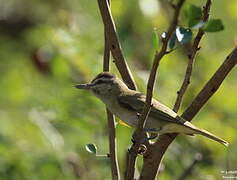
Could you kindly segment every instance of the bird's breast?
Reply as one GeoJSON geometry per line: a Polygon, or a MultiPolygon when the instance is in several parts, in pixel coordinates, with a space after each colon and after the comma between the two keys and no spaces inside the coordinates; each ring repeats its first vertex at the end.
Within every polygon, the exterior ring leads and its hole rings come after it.
{"type": "Polygon", "coordinates": [[[107,108],[116,116],[121,120],[125,122],[127,124],[132,127],[136,127],[138,123],[138,117],[136,112],[135,111],[133,112],[126,109],[120,106],[119,105],[118,103],[114,102],[113,104],[107,105],[107,108]]]}
{"type": "Polygon", "coordinates": [[[114,114],[117,116],[123,121],[127,124],[132,127],[136,127],[138,123],[138,115],[137,117],[136,113],[126,112],[117,112],[117,114],[114,114]]]}
{"type": "MultiPolygon", "coordinates": [[[[138,115],[136,111],[131,111],[123,107],[118,103],[116,98],[112,99],[108,98],[102,98],[104,99],[100,99],[106,104],[106,107],[116,116],[121,120],[125,122],[127,124],[132,127],[136,127],[138,123],[138,119],[139,119],[138,115]]],[[[154,119],[149,116],[146,123],[146,127],[150,128],[153,127],[159,127],[160,125],[159,121],[158,121],[154,119]]]]}

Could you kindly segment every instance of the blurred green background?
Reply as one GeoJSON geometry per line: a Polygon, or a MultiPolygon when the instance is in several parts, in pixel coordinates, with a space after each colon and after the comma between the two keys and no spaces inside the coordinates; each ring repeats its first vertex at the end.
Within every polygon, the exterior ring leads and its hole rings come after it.
{"type": "MultiPolygon", "coordinates": [[[[85,150],[85,145],[92,142],[97,145],[99,154],[108,154],[108,143],[107,128],[104,105],[90,93],[74,89],[73,85],[90,81],[97,74],[102,71],[103,41],[103,26],[96,1],[80,0],[72,0],[68,1],[58,0],[45,1],[37,0],[0,0],[0,124],[0,179],[7,180],[60,180],[89,179],[100,180],[111,179],[109,162],[108,158],[96,157],[85,150]]],[[[237,137],[236,132],[237,100],[236,96],[237,88],[237,72],[236,67],[228,77],[214,96],[194,119],[193,123],[214,133],[230,142],[230,146],[226,148],[217,143],[200,136],[193,137],[181,136],[172,144],[167,152],[162,165],[160,180],[170,180],[177,179],[192,162],[196,153],[201,153],[203,158],[196,166],[187,179],[192,180],[211,180],[222,179],[221,171],[230,170],[237,170],[237,137]]],[[[151,37],[154,28],[157,28],[158,33],[165,31],[171,17],[172,12],[166,0],[112,0],[112,9],[124,53],[134,75],[140,91],[145,92],[146,84],[154,53],[151,37]]],[[[179,114],[183,111],[227,56],[237,43],[237,0],[222,1],[213,1],[210,17],[215,18],[222,18],[226,30],[216,33],[207,33],[201,42],[201,49],[196,60],[191,83],[179,114]]],[[[155,97],[168,106],[172,107],[176,97],[176,92],[180,87],[188,60],[181,47],[164,58],[160,64],[157,83],[155,90],[155,97]]],[[[132,129],[119,125],[117,125],[118,153],[121,172],[124,172],[125,153],[130,144],[132,129]]],[[[186,5],[193,3],[201,7],[206,1],[201,0],[189,1],[186,5]]],[[[118,74],[112,62],[112,72],[118,74]]],[[[138,169],[141,169],[141,157],[139,157],[138,169]]],[[[185,19],[181,19],[180,25],[185,25],[185,19]]]]}

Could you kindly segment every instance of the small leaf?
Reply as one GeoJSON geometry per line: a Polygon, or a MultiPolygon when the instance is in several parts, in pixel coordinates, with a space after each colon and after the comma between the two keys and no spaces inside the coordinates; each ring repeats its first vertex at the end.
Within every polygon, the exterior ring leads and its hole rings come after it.
{"type": "Polygon", "coordinates": [[[157,50],[159,45],[159,39],[157,34],[157,30],[155,28],[152,33],[152,43],[153,47],[157,50]]]}
{"type": "Polygon", "coordinates": [[[199,23],[202,18],[202,9],[199,7],[195,5],[191,4],[191,6],[190,4],[186,10],[186,14],[188,21],[188,27],[190,27],[190,28],[194,26],[199,23]]]}
{"type": "Polygon", "coordinates": [[[87,144],[85,147],[88,152],[92,154],[96,154],[97,153],[97,149],[96,145],[92,144],[87,144]]]}
{"type": "Polygon", "coordinates": [[[168,45],[169,49],[173,49],[175,47],[177,39],[176,34],[177,33],[173,33],[168,43],[168,45]]]}
{"type": "Polygon", "coordinates": [[[178,42],[181,42],[179,43],[184,44],[190,42],[192,39],[192,31],[189,29],[188,29],[181,27],[177,27],[176,30],[176,35],[178,42]]]}
{"type": "Polygon", "coordinates": [[[212,19],[208,21],[205,25],[203,29],[205,32],[216,32],[220,31],[224,29],[224,26],[221,20],[219,19],[212,19]]]}

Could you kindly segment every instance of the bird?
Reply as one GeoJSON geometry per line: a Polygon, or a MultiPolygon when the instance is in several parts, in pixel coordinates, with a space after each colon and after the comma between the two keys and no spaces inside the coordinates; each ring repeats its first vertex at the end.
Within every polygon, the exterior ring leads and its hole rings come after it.
{"type": "MultiPolygon", "coordinates": [[[[93,94],[102,101],[111,112],[129,126],[136,128],[138,124],[139,117],[137,116],[141,113],[146,102],[146,95],[142,93],[128,88],[128,86],[120,79],[111,73],[107,72],[101,72],[89,83],[83,84],[79,84],[75,85],[76,88],[81,89],[92,91],[93,94]]],[[[222,144],[228,147],[228,142],[209,132],[203,129],[197,127],[190,122],[184,119],[171,109],[153,98],[152,103],[151,109],[146,122],[144,129],[151,133],[155,133],[160,135],[170,133],[179,133],[189,135],[193,135],[198,134],[206,137],[222,144]]]]}

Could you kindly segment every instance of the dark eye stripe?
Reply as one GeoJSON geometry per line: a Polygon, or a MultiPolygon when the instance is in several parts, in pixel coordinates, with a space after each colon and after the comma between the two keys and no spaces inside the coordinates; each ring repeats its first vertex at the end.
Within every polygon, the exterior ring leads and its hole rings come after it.
{"type": "Polygon", "coordinates": [[[95,84],[101,84],[106,82],[103,80],[99,80],[95,82],[97,83],[95,84]]]}
{"type": "Polygon", "coordinates": [[[98,80],[93,82],[96,84],[100,84],[110,82],[114,81],[110,79],[100,79],[98,80]]]}

